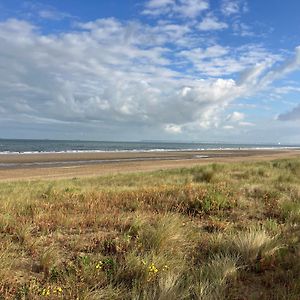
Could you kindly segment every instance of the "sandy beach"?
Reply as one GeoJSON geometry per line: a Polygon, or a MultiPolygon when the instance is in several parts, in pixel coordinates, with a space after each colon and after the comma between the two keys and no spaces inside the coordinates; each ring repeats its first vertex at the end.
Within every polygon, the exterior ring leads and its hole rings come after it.
{"type": "Polygon", "coordinates": [[[99,176],[107,174],[142,171],[149,171],[181,167],[185,167],[216,162],[228,163],[232,162],[249,161],[257,161],[284,158],[290,158],[300,156],[300,150],[220,150],[214,151],[181,151],[159,152],[116,152],[82,153],[54,153],[48,154],[44,153],[38,154],[6,154],[0,155],[0,181],[6,181],[28,179],[68,178],[90,176],[99,176]]]}

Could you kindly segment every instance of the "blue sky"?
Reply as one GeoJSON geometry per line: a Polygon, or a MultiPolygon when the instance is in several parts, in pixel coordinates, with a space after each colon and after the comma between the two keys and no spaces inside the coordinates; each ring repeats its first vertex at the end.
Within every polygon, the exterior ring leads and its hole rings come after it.
{"type": "Polygon", "coordinates": [[[150,0],[144,1],[122,0],[99,1],[59,0],[40,1],[0,0],[0,138],[34,138],[102,140],[149,140],[216,141],[242,143],[280,143],[300,144],[300,16],[300,1],[222,0],[150,0]]]}

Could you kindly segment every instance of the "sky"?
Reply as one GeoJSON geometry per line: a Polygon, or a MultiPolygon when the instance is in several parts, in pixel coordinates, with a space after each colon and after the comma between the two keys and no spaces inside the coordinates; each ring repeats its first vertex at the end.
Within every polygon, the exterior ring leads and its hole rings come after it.
{"type": "Polygon", "coordinates": [[[0,0],[0,138],[68,139],[126,141],[155,140],[242,143],[263,143],[300,144],[300,0],[148,0],[143,1],[123,0],[98,1],[61,0],[26,1],[22,0],[0,0]]]}

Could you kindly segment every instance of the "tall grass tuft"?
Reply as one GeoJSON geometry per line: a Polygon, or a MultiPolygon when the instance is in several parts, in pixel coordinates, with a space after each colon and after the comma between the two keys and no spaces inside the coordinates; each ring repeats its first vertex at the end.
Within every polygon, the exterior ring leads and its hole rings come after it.
{"type": "Polygon", "coordinates": [[[204,182],[208,183],[213,181],[215,175],[215,171],[211,168],[201,168],[194,170],[193,181],[198,183],[203,182],[204,182]]]}
{"type": "Polygon", "coordinates": [[[263,229],[255,228],[251,228],[246,231],[232,234],[227,238],[228,246],[232,253],[236,253],[240,258],[243,264],[250,265],[261,260],[273,255],[277,251],[283,246],[278,237],[276,236],[271,236],[263,229]]]}
{"type": "Polygon", "coordinates": [[[195,282],[192,293],[196,299],[207,299],[211,300],[216,299],[224,299],[224,292],[226,287],[229,282],[233,281],[237,278],[238,266],[238,257],[234,255],[228,253],[226,254],[217,254],[213,256],[210,261],[205,264],[201,266],[199,270],[195,272],[195,282]]]}
{"type": "Polygon", "coordinates": [[[285,200],[280,203],[280,207],[281,213],[284,219],[289,222],[299,224],[300,222],[300,201],[298,202],[287,199],[289,200],[285,200]]]}
{"type": "Polygon", "coordinates": [[[187,232],[184,222],[181,217],[177,215],[166,215],[160,218],[153,224],[144,224],[139,234],[139,242],[143,245],[143,249],[157,253],[172,253],[176,254],[181,252],[187,245],[187,238],[190,233],[187,232]]]}

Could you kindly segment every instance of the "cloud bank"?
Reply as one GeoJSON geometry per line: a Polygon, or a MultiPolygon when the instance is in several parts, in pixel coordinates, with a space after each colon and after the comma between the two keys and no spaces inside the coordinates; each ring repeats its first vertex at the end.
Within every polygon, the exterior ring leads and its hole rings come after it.
{"type": "Polygon", "coordinates": [[[300,103],[299,105],[295,107],[295,108],[290,111],[279,115],[278,118],[279,120],[284,121],[289,121],[300,120],[300,103]]]}
{"type": "MultiPolygon", "coordinates": [[[[296,48],[295,58],[285,58],[280,54],[270,52],[261,45],[249,44],[234,48],[220,44],[213,40],[203,40],[200,35],[195,39],[195,32],[224,29],[228,25],[207,13],[199,23],[177,23],[169,21],[160,21],[151,25],[136,21],[122,22],[113,18],[100,19],[84,23],[76,23],[72,29],[64,32],[45,34],[42,29],[30,22],[16,19],[10,19],[0,23],[0,38],[1,42],[0,55],[0,115],[2,120],[31,120],[31,122],[96,124],[101,128],[113,127],[138,129],[143,127],[152,128],[172,135],[196,131],[202,128],[233,128],[225,122],[239,122],[243,126],[250,126],[243,113],[235,112],[226,118],[223,114],[224,110],[235,101],[243,97],[249,97],[267,89],[274,81],[300,67],[300,47],[296,48]]],[[[203,0],[150,0],[143,13],[162,14],[173,14],[183,17],[195,17],[207,10],[209,6],[208,2],[203,0]]],[[[299,118],[299,106],[294,111],[280,116],[279,120],[299,118]]],[[[241,8],[233,3],[224,10],[224,14],[229,15],[237,13],[241,8]]]]}

